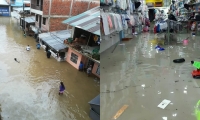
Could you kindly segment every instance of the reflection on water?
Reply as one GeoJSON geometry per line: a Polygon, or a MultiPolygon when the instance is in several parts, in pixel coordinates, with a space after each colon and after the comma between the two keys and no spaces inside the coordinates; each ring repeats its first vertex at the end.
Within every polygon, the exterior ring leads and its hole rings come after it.
{"type": "Polygon", "coordinates": [[[88,78],[86,74],[78,71],[66,62],[62,62],[60,63],[53,59],[46,59],[45,53],[43,49],[39,50],[36,49],[36,43],[34,39],[28,36],[25,38],[22,31],[20,30],[19,23],[13,18],[1,18],[0,21],[0,75],[0,101],[2,112],[2,117],[6,120],[73,120],[91,120],[88,116],[89,112],[89,107],[88,102],[92,99],[99,94],[99,85],[92,78],[88,78]],[[66,87],[66,90],[63,96],[58,96],[59,82],[63,81],[66,87]],[[25,47],[30,44],[31,51],[26,51],[25,47]],[[20,62],[20,63],[15,62],[13,58],[17,58],[20,62]]]}

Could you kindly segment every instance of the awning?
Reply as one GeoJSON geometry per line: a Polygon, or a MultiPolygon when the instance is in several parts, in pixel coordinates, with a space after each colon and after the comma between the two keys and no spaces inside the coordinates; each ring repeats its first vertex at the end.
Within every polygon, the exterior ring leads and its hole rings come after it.
{"type": "MultiPolygon", "coordinates": [[[[14,11],[19,12],[17,13],[23,12],[23,7],[19,7],[21,8],[13,8],[14,11]]],[[[30,11],[30,7],[25,7],[24,10],[26,11],[30,11]]]]}
{"type": "MultiPolygon", "coordinates": [[[[35,16],[30,16],[32,17],[25,17],[25,22],[30,23],[35,23],[35,16]]],[[[23,17],[22,19],[24,19],[23,17]]]]}
{"type": "Polygon", "coordinates": [[[62,23],[71,25],[72,26],[85,30],[92,33],[100,36],[100,7],[96,7],[83,13],[76,16],[70,18],[62,22],[62,23]]]}
{"type": "Polygon", "coordinates": [[[64,44],[64,40],[65,40],[70,37],[71,37],[71,30],[61,30],[63,31],[58,31],[45,33],[39,34],[39,39],[46,43],[48,45],[52,48],[57,51],[67,48],[67,45],[64,44]]]}
{"type": "Polygon", "coordinates": [[[27,1],[23,0],[21,1],[17,1],[11,2],[11,6],[14,7],[23,7],[23,3],[28,4],[30,4],[30,1],[27,1]]]}

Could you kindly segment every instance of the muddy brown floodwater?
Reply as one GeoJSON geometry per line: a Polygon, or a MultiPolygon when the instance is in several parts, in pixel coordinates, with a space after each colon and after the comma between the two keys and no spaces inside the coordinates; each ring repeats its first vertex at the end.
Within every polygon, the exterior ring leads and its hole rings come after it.
{"type": "Polygon", "coordinates": [[[89,115],[90,106],[89,106],[88,102],[99,94],[99,83],[95,81],[94,82],[94,78],[90,78],[84,73],[78,71],[66,62],[58,62],[52,58],[47,60],[45,53],[43,49],[37,50],[35,40],[31,37],[24,37],[22,31],[19,26],[19,22],[14,18],[5,17],[1,17],[0,20],[0,93],[1,115],[4,120],[90,120],[89,115]],[[66,91],[65,91],[63,96],[58,96],[59,84],[60,81],[63,81],[66,87],[66,91]],[[31,49],[28,53],[25,49],[27,45],[30,45],[31,49]],[[13,58],[17,58],[20,62],[20,63],[15,62],[13,58]]]}

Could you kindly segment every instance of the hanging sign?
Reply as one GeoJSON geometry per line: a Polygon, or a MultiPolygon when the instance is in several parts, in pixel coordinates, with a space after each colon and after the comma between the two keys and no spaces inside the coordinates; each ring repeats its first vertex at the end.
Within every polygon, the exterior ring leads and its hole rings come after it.
{"type": "Polygon", "coordinates": [[[0,16],[10,16],[9,13],[9,7],[0,7],[0,16]]]}

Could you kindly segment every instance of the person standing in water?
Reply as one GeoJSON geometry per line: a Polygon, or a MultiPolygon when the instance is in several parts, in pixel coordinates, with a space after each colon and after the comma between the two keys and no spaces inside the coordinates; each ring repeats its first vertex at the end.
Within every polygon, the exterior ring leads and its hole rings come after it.
{"type": "Polygon", "coordinates": [[[50,58],[51,54],[50,50],[48,51],[47,52],[47,58],[50,58]]]}
{"type": "Polygon", "coordinates": [[[79,71],[84,71],[84,65],[82,61],[81,60],[79,67],[79,71]]]}
{"type": "Polygon", "coordinates": [[[46,46],[45,51],[48,52],[49,48],[50,47],[46,46]]]}
{"type": "Polygon", "coordinates": [[[41,49],[40,48],[41,45],[39,43],[36,45],[37,49],[41,49]]]}
{"type": "Polygon", "coordinates": [[[59,91],[59,95],[63,95],[65,88],[65,87],[63,83],[64,82],[60,82],[59,91]]]}
{"type": "Polygon", "coordinates": [[[30,47],[29,44],[26,48],[27,51],[30,51],[30,47]]]}
{"type": "Polygon", "coordinates": [[[90,65],[87,70],[87,74],[89,78],[90,75],[92,70],[92,65],[90,65]]]}

